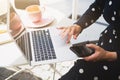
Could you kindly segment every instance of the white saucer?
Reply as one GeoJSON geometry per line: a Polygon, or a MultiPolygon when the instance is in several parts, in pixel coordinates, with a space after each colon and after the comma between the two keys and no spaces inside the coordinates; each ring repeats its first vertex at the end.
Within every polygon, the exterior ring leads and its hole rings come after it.
{"type": "Polygon", "coordinates": [[[24,22],[23,20],[25,27],[30,28],[39,28],[44,27],[50,24],[54,21],[54,17],[48,16],[43,16],[42,20],[41,20],[38,22],[34,23],[30,20],[28,16],[26,16],[23,18],[24,22]]]}
{"type": "Polygon", "coordinates": [[[38,28],[45,27],[50,24],[55,20],[55,17],[51,15],[53,14],[49,12],[52,11],[48,9],[50,8],[46,7],[45,6],[45,10],[42,15],[42,20],[40,22],[34,23],[31,21],[28,15],[25,10],[18,10],[18,12],[23,23],[26,28],[38,28]],[[48,13],[49,13],[49,14],[48,15],[48,13]]]}
{"type": "Polygon", "coordinates": [[[50,24],[54,21],[54,18],[52,17],[44,17],[44,19],[43,17],[41,21],[40,19],[40,21],[35,23],[31,22],[27,25],[27,27],[32,28],[37,28],[44,27],[50,24]]]}

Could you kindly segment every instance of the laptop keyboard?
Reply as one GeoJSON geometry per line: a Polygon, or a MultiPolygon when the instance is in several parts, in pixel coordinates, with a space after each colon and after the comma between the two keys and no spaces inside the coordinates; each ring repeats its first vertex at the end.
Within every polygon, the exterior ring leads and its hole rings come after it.
{"type": "MultiPolygon", "coordinates": [[[[49,30],[41,30],[37,31],[32,31],[31,34],[32,36],[31,35],[33,43],[33,48],[35,56],[34,59],[35,57],[35,61],[41,61],[45,60],[56,59],[56,55],[54,49],[51,39],[50,35],[49,30]]],[[[31,47],[30,43],[31,45],[30,40],[30,33],[29,32],[25,32],[27,33],[24,33],[21,37],[16,40],[16,41],[18,45],[18,47],[19,45],[21,49],[27,58],[28,59],[30,59],[30,62],[32,60],[31,49],[30,45],[31,47]]]]}
{"type": "Polygon", "coordinates": [[[50,35],[50,34],[49,30],[40,30],[38,31],[32,31],[31,33],[33,42],[33,46],[35,55],[35,61],[40,61],[45,60],[56,59],[56,57],[54,49],[50,35]]]}

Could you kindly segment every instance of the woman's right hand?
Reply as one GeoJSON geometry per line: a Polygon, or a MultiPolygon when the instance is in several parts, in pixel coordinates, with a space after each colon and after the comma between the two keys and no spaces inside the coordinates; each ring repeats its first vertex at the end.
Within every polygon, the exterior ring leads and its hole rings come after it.
{"type": "Polygon", "coordinates": [[[76,39],[79,34],[82,30],[82,28],[78,25],[75,24],[67,27],[62,27],[56,28],[60,30],[61,30],[61,34],[62,38],[65,38],[67,35],[67,39],[66,43],[69,43],[72,36],[73,36],[74,39],[76,39]]]}

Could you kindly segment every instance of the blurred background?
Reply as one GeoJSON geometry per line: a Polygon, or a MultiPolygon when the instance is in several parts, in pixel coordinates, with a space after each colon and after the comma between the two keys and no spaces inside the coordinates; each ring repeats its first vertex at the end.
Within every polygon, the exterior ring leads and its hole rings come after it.
{"type": "MultiPolygon", "coordinates": [[[[40,77],[44,80],[58,80],[58,78],[59,78],[67,72],[74,64],[74,59],[73,61],[69,61],[58,63],[55,65],[47,65],[37,66],[35,67],[31,70],[33,74],[34,74],[39,77],[40,77]],[[55,67],[57,71],[54,70],[55,67]]],[[[40,0],[40,5],[41,5],[53,8],[63,13],[66,17],[70,17],[71,13],[72,15],[73,5],[73,1],[75,0],[40,0]]],[[[92,3],[96,0],[76,0],[78,1],[75,6],[76,6],[76,11],[77,15],[82,15],[84,13],[91,3],[92,3]]],[[[7,7],[7,2],[9,1],[5,0],[0,0],[0,25],[4,23],[6,23],[6,19],[7,7]]],[[[103,18],[102,15],[98,20],[98,22],[105,23],[106,25],[106,23],[103,18]]],[[[30,68],[30,66],[26,65],[22,66],[19,67],[23,68],[22,67],[26,68],[30,68]]]]}

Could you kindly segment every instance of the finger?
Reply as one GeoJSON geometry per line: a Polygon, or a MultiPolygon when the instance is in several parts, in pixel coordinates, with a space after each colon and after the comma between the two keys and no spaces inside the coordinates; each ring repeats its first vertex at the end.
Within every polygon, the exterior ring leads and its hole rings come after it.
{"type": "Polygon", "coordinates": [[[62,28],[64,29],[60,30],[60,34],[63,39],[64,36],[67,28],[62,28]]]}
{"type": "Polygon", "coordinates": [[[66,27],[60,26],[62,27],[57,27],[57,29],[64,29],[66,27]]]}
{"type": "Polygon", "coordinates": [[[72,38],[76,39],[77,39],[77,38],[79,34],[76,34],[72,36],[74,37],[72,38]]]}
{"type": "Polygon", "coordinates": [[[73,38],[76,39],[77,39],[77,38],[79,34],[79,32],[74,31],[73,38]]]}
{"type": "Polygon", "coordinates": [[[97,50],[95,49],[98,49],[98,46],[94,44],[90,43],[91,44],[86,44],[87,47],[97,50]]]}
{"type": "Polygon", "coordinates": [[[76,39],[76,37],[74,37],[75,31],[75,29],[71,29],[70,35],[71,37],[73,34],[73,38],[76,39]]]}
{"type": "Polygon", "coordinates": [[[97,59],[96,58],[96,54],[93,54],[87,57],[85,57],[83,58],[87,61],[96,61],[97,59]]]}
{"type": "Polygon", "coordinates": [[[67,41],[65,42],[69,43],[71,39],[72,35],[68,35],[67,37],[67,41]]]}
{"type": "Polygon", "coordinates": [[[61,33],[64,33],[65,34],[67,30],[67,28],[63,28],[61,31],[61,33]]]}
{"type": "Polygon", "coordinates": [[[70,29],[68,29],[64,32],[64,36],[62,37],[67,38],[67,43],[70,42],[70,41],[72,34],[70,29]]]}
{"type": "Polygon", "coordinates": [[[65,29],[63,29],[60,33],[62,38],[64,38],[67,34],[67,30],[65,29]]]}
{"type": "Polygon", "coordinates": [[[58,29],[59,35],[62,35],[64,33],[65,29],[64,27],[58,27],[55,29],[58,29]]]}

